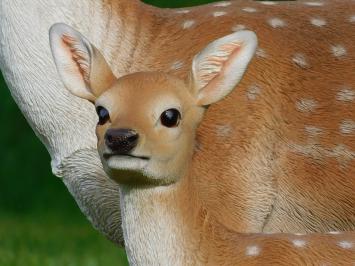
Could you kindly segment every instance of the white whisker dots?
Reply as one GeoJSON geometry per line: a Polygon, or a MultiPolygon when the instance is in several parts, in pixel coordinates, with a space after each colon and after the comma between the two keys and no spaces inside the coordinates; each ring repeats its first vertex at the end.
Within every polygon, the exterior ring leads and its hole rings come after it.
{"type": "Polygon", "coordinates": [[[186,14],[190,12],[191,11],[187,9],[183,9],[181,10],[177,10],[176,13],[181,14],[186,14]]]}
{"type": "Polygon", "coordinates": [[[286,26],[286,22],[285,22],[282,20],[278,18],[272,18],[268,20],[268,23],[271,27],[276,28],[280,28],[286,26]]]}
{"type": "Polygon", "coordinates": [[[335,46],[331,46],[331,50],[334,56],[337,57],[342,57],[346,55],[347,53],[347,52],[344,46],[340,45],[333,45],[335,46]]]}
{"type": "Polygon", "coordinates": [[[213,13],[214,18],[215,17],[218,17],[223,16],[227,14],[227,12],[221,11],[217,11],[213,13]]]}
{"type": "Polygon", "coordinates": [[[319,7],[319,6],[323,6],[325,4],[321,2],[305,2],[304,4],[308,6],[319,7]]]}
{"type": "Polygon", "coordinates": [[[176,61],[171,65],[171,69],[174,70],[178,70],[182,68],[184,64],[184,62],[179,60],[177,61],[176,61]]]}
{"type": "Polygon", "coordinates": [[[224,2],[220,2],[213,5],[216,7],[226,7],[231,5],[231,2],[225,1],[224,2]]]}
{"type": "Polygon", "coordinates": [[[320,18],[311,18],[310,23],[311,21],[311,24],[318,27],[322,27],[326,25],[327,24],[325,20],[320,18]]]}
{"type": "Polygon", "coordinates": [[[248,246],[246,249],[246,253],[244,253],[248,256],[257,256],[259,255],[261,250],[260,249],[258,246],[254,245],[252,246],[248,246]]]}
{"type": "Polygon", "coordinates": [[[271,1],[261,1],[258,3],[265,5],[275,5],[278,3],[271,1]]]}
{"type": "Polygon", "coordinates": [[[344,249],[350,249],[354,247],[352,246],[354,246],[352,242],[346,241],[339,241],[337,244],[338,246],[344,249]]]}
{"type": "Polygon", "coordinates": [[[258,10],[252,7],[244,7],[246,8],[242,8],[242,11],[250,13],[258,12],[256,11],[258,10]]]}
{"type": "Polygon", "coordinates": [[[234,31],[234,32],[246,29],[246,26],[241,24],[237,24],[239,25],[236,25],[232,27],[232,31],[234,31]]]}
{"type": "Polygon", "coordinates": [[[293,241],[292,239],[292,244],[296,247],[302,248],[303,247],[306,245],[306,241],[304,240],[298,239],[294,239],[293,241]]]}
{"type": "Polygon", "coordinates": [[[187,20],[185,21],[184,21],[182,25],[183,29],[187,29],[192,27],[195,23],[195,21],[193,20],[187,20]]]}

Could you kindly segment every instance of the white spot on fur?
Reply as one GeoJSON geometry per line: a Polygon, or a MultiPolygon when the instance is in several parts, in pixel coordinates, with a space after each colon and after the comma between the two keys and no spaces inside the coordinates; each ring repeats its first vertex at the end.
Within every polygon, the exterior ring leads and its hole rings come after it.
{"type": "Polygon", "coordinates": [[[217,125],[216,128],[217,136],[220,137],[225,137],[229,136],[232,132],[232,127],[229,125],[217,125]]]}
{"type": "Polygon", "coordinates": [[[355,122],[352,120],[348,119],[343,121],[342,122],[339,127],[340,128],[340,132],[343,134],[350,134],[355,133],[355,122]]]}
{"type": "Polygon", "coordinates": [[[182,68],[184,64],[184,62],[179,60],[180,61],[176,61],[172,64],[171,69],[174,70],[178,70],[182,68]]]}
{"type": "Polygon", "coordinates": [[[241,24],[240,24],[233,26],[232,31],[234,31],[234,32],[246,29],[246,26],[241,24]]]}
{"type": "Polygon", "coordinates": [[[191,11],[187,9],[183,9],[181,10],[177,10],[176,13],[181,14],[186,14],[190,12],[191,11]]]}
{"type": "Polygon", "coordinates": [[[309,66],[309,65],[306,58],[304,54],[298,53],[297,53],[293,56],[292,60],[295,64],[302,68],[308,68],[309,66]]]}
{"type": "Polygon", "coordinates": [[[264,49],[260,48],[257,48],[256,52],[256,56],[258,57],[265,58],[267,57],[267,54],[264,49]]]}
{"type": "Polygon", "coordinates": [[[230,3],[232,2],[223,1],[225,2],[220,2],[213,5],[216,7],[226,7],[232,4],[230,3]]]}
{"type": "Polygon", "coordinates": [[[304,236],[306,234],[302,233],[294,233],[295,236],[304,236]]]}
{"type": "Polygon", "coordinates": [[[305,2],[305,5],[317,7],[325,5],[321,2],[305,2]]]}
{"type": "Polygon", "coordinates": [[[260,249],[258,246],[254,245],[252,246],[248,246],[246,249],[246,255],[249,256],[257,256],[259,255],[261,250],[260,249]]]}
{"type": "Polygon", "coordinates": [[[192,27],[195,23],[195,21],[193,20],[187,20],[185,21],[184,21],[182,25],[183,29],[187,29],[192,27]]]}
{"type": "Polygon", "coordinates": [[[348,241],[340,241],[336,244],[339,246],[344,249],[351,249],[353,247],[353,243],[348,241]]]}
{"type": "Polygon", "coordinates": [[[320,18],[311,18],[310,23],[311,21],[311,24],[318,27],[322,27],[326,25],[327,24],[325,20],[320,18]]]}
{"type": "Polygon", "coordinates": [[[341,234],[343,232],[337,231],[331,231],[329,232],[328,233],[328,234],[337,235],[341,234]]]}
{"type": "Polygon", "coordinates": [[[213,13],[214,18],[215,17],[218,17],[226,15],[227,12],[221,11],[217,11],[213,13]]]}
{"type": "Polygon", "coordinates": [[[257,96],[261,93],[261,89],[260,87],[256,85],[253,85],[249,87],[247,91],[247,98],[250,100],[256,100],[257,96]]]}
{"type": "Polygon", "coordinates": [[[346,55],[347,52],[344,46],[340,45],[333,45],[335,46],[331,46],[331,50],[334,56],[337,57],[341,57],[345,55],[346,55]]]}
{"type": "Polygon", "coordinates": [[[355,99],[355,90],[353,90],[349,87],[343,87],[337,94],[336,99],[340,101],[349,102],[354,101],[355,99]]]}
{"type": "Polygon", "coordinates": [[[303,247],[306,245],[306,241],[304,240],[299,239],[296,239],[292,240],[293,245],[296,247],[302,248],[303,247]]]}
{"type": "Polygon", "coordinates": [[[251,13],[257,12],[257,9],[256,9],[252,7],[246,7],[241,9],[246,12],[251,13]]]}
{"type": "Polygon", "coordinates": [[[271,1],[261,1],[258,3],[265,5],[275,5],[278,3],[271,1]]]}
{"type": "Polygon", "coordinates": [[[268,20],[269,25],[274,28],[278,28],[286,26],[286,23],[282,20],[278,18],[272,18],[268,20]]]}
{"type": "Polygon", "coordinates": [[[314,110],[317,106],[318,105],[315,100],[311,99],[300,99],[296,104],[296,109],[301,112],[310,112],[314,111],[314,110]]]}
{"type": "Polygon", "coordinates": [[[351,15],[353,16],[350,16],[349,21],[351,23],[355,23],[355,15],[351,15]]]}
{"type": "Polygon", "coordinates": [[[321,135],[323,132],[323,130],[317,127],[313,126],[305,126],[305,132],[311,136],[313,137],[316,136],[321,135]]]}

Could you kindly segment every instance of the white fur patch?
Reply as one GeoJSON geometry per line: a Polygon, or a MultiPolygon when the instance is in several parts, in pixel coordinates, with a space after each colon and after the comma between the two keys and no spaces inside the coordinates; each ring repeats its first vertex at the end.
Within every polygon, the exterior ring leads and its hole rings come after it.
{"type": "Polygon", "coordinates": [[[246,26],[241,24],[240,24],[233,26],[232,31],[237,32],[235,31],[245,30],[246,28],[246,26]]]}
{"type": "Polygon", "coordinates": [[[225,1],[224,2],[220,2],[213,5],[216,7],[226,7],[232,4],[230,3],[232,2],[225,1]]]}
{"type": "Polygon", "coordinates": [[[354,23],[355,23],[355,15],[353,15],[349,17],[349,22],[354,23]]]}
{"type": "Polygon", "coordinates": [[[265,50],[261,48],[257,48],[256,52],[256,56],[258,57],[265,58],[267,57],[267,54],[265,50]]]}
{"type": "Polygon", "coordinates": [[[313,112],[318,105],[316,101],[312,99],[301,99],[297,102],[296,103],[296,109],[301,112],[313,112]]]}
{"type": "Polygon", "coordinates": [[[186,14],[190,12],[191,11],[187,9],[183,9],[181,10],[177,10],[176,13],[181,14],[186,14]]]}
{"type": "Polygon", "coordinates": [[[248,256],[258,256],[260,254],[261,250],[259,246],[254,245],[252,246],[248,246],[246,249],[245,255],[246,254],[248,256]]]}
{"type": "Polygon", "coordinates": [[[195,21],[193,20],[187,20],[185,21],[184,21],[182,25],[183,29],[187,29],[192,27],[195,23],[195,21]]]}
{"type": "Polygon", "coordinates": [[[306,241],[304,240],[298,239],[294,239],[293,241],[292,239],[292,244],[296,247],[302,248],[303,247],[306,245],[306,241]]]}
{"type": "Polygon", "coordinates": [[[346,102],[350,102],[355,100],[355,90],[353,90],[349,87],[344,87],[337,93],[336,98],[337,100],[346,102]]]}
{"type": "Polygon", "coordinates": [[[213,13],[214,18],[215,17],[218,17],[223,16],[227,14],[227,12],[221,11],[217,11],[213,13]]]}
{"type": "Polygon", "coordinates": [[[307,68],[309,67],[309,63],[308,63],[305,55],[300,53],[296,53],[293,57],[292,60],[295,64],[302,68],[307,68]]]}
{"type": "Polygon", "coordinates": [[[268,24],[272,27],[275,28],[280,28],[286,26],[286,22],[281,19],[277,18],[272,18],[268,20],[268,24]]]}
{"type": "Polygon", "coordinates": [[[184,64],[184,62],[179,60],[177,61],[176,61],[172,64],[171,69],[174,70],[178,70],[182,68],[184,64]]]}
{"type": "Polygon", "coordinates": [[[352,242],[348,241],[339,241],[337,244],[338,246],[344,249],[350,249],[354,247],[352,246],[354,246],[352,242]]]}
{"type": "Polygon", "coordinates": [[[327,23],[324,19],[318,18],[311,18],[310,23],[311,21],[311,24],[318,27],[322,27],[326,25],[327,23]]]}
{"type": "Polygon", "coordinates": [[[331,50],[334,56],[337,57],[342,57],[346,55],[347,53],[347,51],[345,47],[341,45],[333,45],[335,46],[331,46],[331,50]]]}
{"type": "Polygon", "coordinates": [[[258,3],[265,5],[274,5],[279,4],[277,2],[269,1],[261,1],[258,3]]]}
{"type": "Polygon", "coordinates": [[[246,7],[241,9],[245,12],[252,13],[257,12],[257,9],[252,7],[246,7]]]}
{"type": "Polygon", "coordinates": [[[349,119],[345,119],[347,120],[342,121],[339,127],[341,133],[344,134],[351,134],[355,133],[355,121],[349,119]]]}
{"type": "Polygon", "coordinates": [[[328,233],[328,234],[337,235],[342,234],[342,232],[338,231],[331,231],[329,232],[328,233]]]}
{"type": "Polygon", "coordinates": [[[220,137],[227,137],[231,134],[233,130],[231,126],[232,125],[217,125],[216,128],[217,136],[220,137]]]}
{"type": "Polygon", "coordinates": [[[261,89],[260,87],[256,85],[253,85],[249,87],[247,91],[247,98],[250,100],[256,100],[258,95],[261,93],[261,89]]]}
{"type": "Polygon", "coordinates": [[[305,132],[311,136],[312,137],[314,137],[322,134],[323,132],[323,130],[317,127],[313,126],[305,126],[305,132]]]}
{"type": "Polygon", "coordinates": [[[310,6],[317,7],[322,6],[325,4],[321,2],[306,2],[303,4],[310,6]]]}

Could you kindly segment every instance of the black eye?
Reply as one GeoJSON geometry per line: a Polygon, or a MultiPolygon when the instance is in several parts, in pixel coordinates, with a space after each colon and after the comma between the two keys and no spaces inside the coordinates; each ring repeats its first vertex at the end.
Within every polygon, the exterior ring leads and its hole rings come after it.
{"type": "Polygon", "coordinates": [[[97,113],[99,117],[99,121],[98,124],[100,125],[104,125],[110,118],[109,113],[107,109],[101,106],[98,106],[96,109],[97,113]]]}
{"type": "Polygon", "coordinates": [[[176,109],[168,109],[161,114],[160,118],[162,125],[163,125],[170,128],[178,126],[181,116],[180,112],[176,109]]]}

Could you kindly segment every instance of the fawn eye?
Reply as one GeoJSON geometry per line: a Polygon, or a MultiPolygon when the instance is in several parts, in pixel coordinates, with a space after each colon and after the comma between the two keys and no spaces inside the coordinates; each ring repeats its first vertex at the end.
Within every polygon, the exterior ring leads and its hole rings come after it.
{"type": "Polygon", "coordinates": [[[166,126],[164,127],[169,127],[169,128],[178,126],[179,122],[180,122],[181,116],[180,112],[176,109],[168,109],[161,114],[160,118],[162,125],[166,126]]]}
{"type": "Polygon", "coordinates": [[[107,109],[101,106],[98,106],[96,109],[96,111],[99,117],[99,121],[98,124],[100,125],[104,125],[110,118],[109,113],[107,109]]]}

